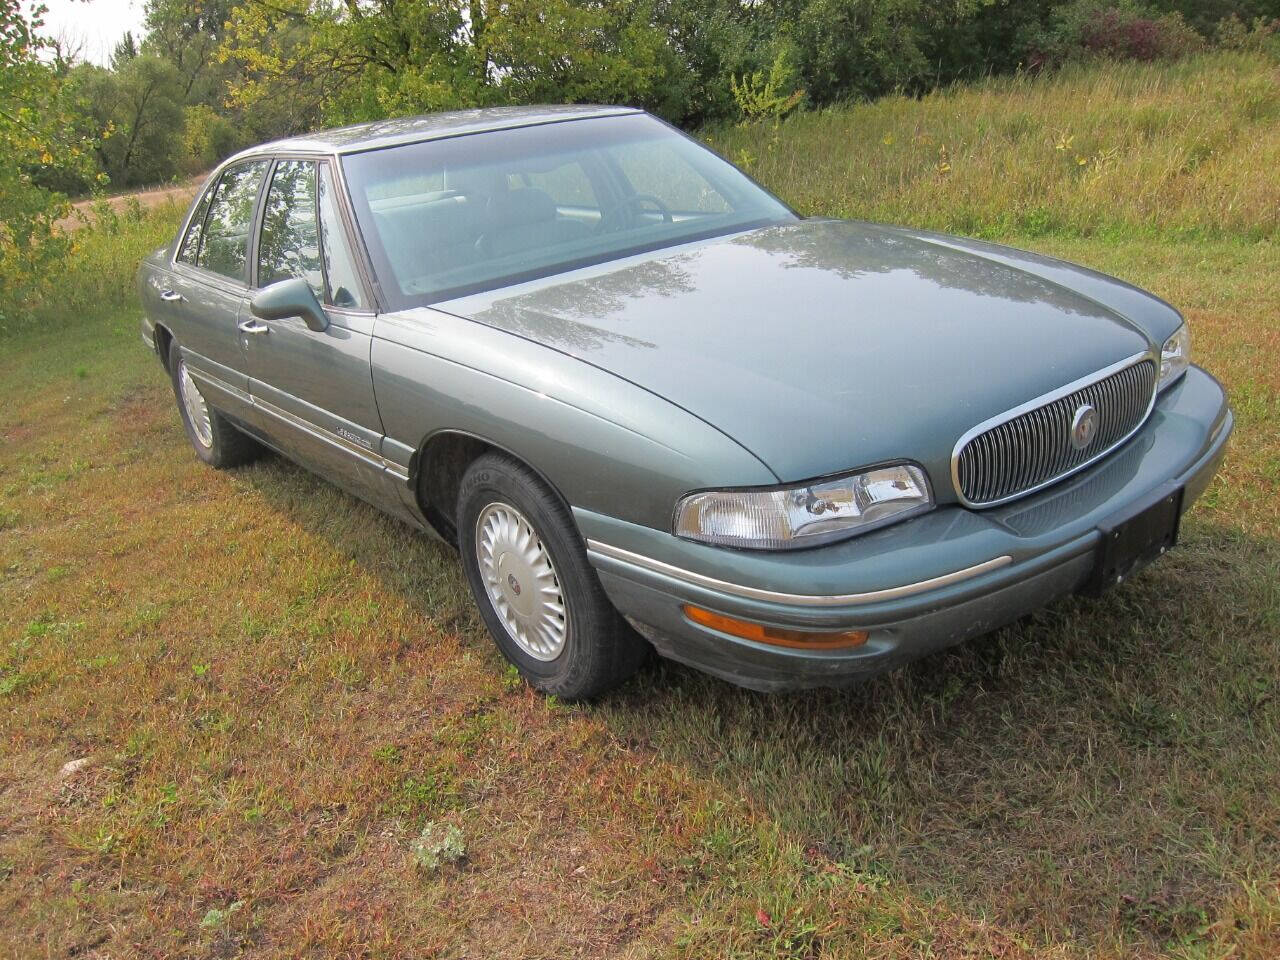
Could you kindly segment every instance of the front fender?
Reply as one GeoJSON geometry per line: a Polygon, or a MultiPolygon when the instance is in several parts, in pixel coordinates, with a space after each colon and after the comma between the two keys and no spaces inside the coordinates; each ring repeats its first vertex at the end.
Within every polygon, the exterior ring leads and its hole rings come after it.
{"type": "Polygon", "coordinates": [[[441,431],[456,431],[481,438],[514,454],[548,479],[571,506],[669,532],[676,499],[691,489],[718,485],[737,486],[774,484],[779,479],[751,453],[711,425],[662,398],[595,366],[521,337],[439,311],[424,308],[377,317],[371,356],[375,394],[390,448],[419,450],[425,439],[441,431]]]}

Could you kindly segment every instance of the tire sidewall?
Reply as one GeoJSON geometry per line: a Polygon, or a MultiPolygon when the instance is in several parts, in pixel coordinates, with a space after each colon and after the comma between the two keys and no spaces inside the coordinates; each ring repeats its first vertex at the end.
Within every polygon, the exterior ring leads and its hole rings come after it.
{"type": "Polygon", "coordinates": [[[169,347],[169,367],[170,378],[182,424],[191,445],[198,457],[207,464],[218,465],[218,445],[219,441],[216,418],[216,412],[208,403],[207,398],[202,397],[210,412],[211,430],[211,442],[208,447],[202,443],[190,419],[183,398],[181,382],[181,372],[185,363],[178,343],[174,340],[169,347]]]}
{"type": "Polygon", "coordinates": [[[579,543],[569,541],[554,518],[547,523],[545,496],[532,496],[522,476],[498,463],[487,464],[465,478],[459,496],[458,540],[463,568],[485,623],[504,656],[525,674],[551,685],[575,673],[582,651],[584,631],[591,629],[587,610],[582,598],[591,585],[581,582],[581,572],[574,553],[582,551],[579,543]],[[510,635],[488,596],[476,553],[476,522],[484,507],[494,503],[506,503],[524,515],[548,552],[559,582],[567,620],[564,648],[553,661],[540,660],[527,654],[510,635]]]}

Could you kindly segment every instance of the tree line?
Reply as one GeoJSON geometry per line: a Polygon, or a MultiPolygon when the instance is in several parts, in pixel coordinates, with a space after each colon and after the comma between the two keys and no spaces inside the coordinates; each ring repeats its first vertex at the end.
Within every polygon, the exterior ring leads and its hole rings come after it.
{"type": "MultiPolygon", "coordinates": [[[[1237,42],[1251,31],[1274,31],[1280,0],[739,0],[162,0],[147,0],[145,36],[125,36],[104,68],[56,54],[49,65],[78,131],[91,144],[96,169],[116,188],[154,182],[206,169],[227,153],[246,144],[322,126],[445,109],[541,102],[608,102],[640,105],[682,125],[784,114],[792,109],[901,90],[916,92],[977,74],[1049,67],[1084,55],[1158,59],[1184,55],[1213,42],[1237,42]]],[[[63,191],[84,192],[92,186],[78,169],[47,172],[40,180],[63,191]]]]}
{"type": "Polygon", "coordinates": [[[1274,44],[1280,21],[1280,0],[147,0],[142,36],[125,35],[105,67],[84,62],[63,40],[45,35],[39,14],[20,0],[0,0],[0,279],[60,250],[52,223],[65,212],[65,197],[164,181],[205,170],[241,146],[318,127],[447,109],[544,102],[602,102],[640,105],[684,126],[782,117],[794,110],[899,91],[913,93],[987,73],[1048,69],[1087,56],[1149,60],[1179,57],[1211,45],[1274,44]]]}

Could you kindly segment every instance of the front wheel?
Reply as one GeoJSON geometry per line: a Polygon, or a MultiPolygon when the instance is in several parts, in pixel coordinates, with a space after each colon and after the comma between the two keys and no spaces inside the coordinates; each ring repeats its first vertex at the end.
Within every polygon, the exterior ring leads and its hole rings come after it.
{"type": "Polygon", "coordinates": [[[573,700],[593,697],[629,678],[649,653],[648,644],[631,629],[611,605],[589,563],[567,509],[532,472],[514,460],[500,455],[487,455],[474,462],[462,479],[458,502],[458,535],[463,567],[484,621],[500,650],[530,684],[542,692],[573,700]]]}

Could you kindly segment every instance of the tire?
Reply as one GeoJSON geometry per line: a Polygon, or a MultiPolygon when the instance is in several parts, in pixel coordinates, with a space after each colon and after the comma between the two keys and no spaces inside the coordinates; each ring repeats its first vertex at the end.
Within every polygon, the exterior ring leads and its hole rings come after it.
{"type": "Polygon", "coordinates": [[[568,508],[527,467],[506,456],[486,453],[469,467],[461,482],[457,508],[459,548],[466,577],[486,625],[501,653],[536,690],[568,700],[590,699],[623,682],[638,670],[650,653],[649,646],[612,607],[588,561],[568,508]]]}
{"type": "Polygon", "coordinates": [[[261,455],[262,447],[254,440],[233,426],[228,419],[207,403],[195,382],[187,371],[186,362],[175,339],[169,344],[168,367],[180,416],[188,438],[198,457],[207,464],[220,469],[234,467],[251,461],[261,455]]]}

